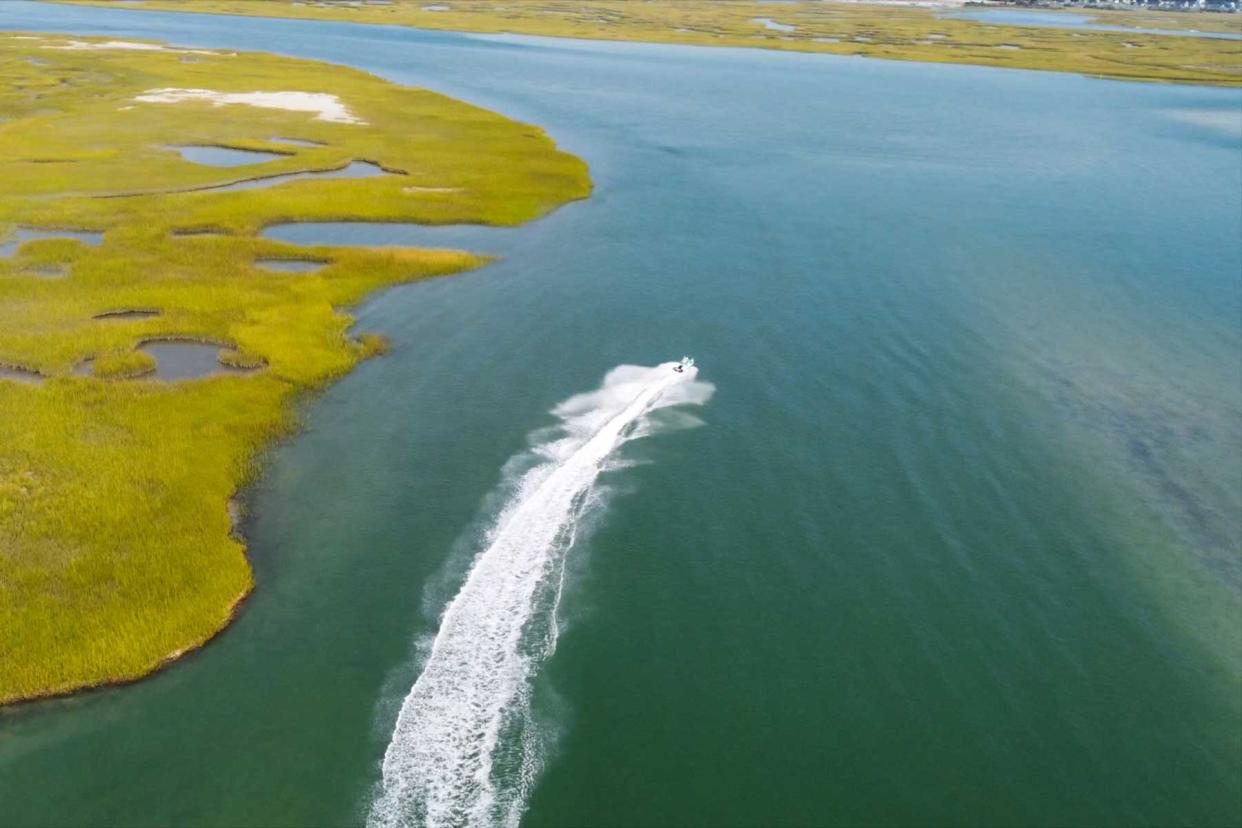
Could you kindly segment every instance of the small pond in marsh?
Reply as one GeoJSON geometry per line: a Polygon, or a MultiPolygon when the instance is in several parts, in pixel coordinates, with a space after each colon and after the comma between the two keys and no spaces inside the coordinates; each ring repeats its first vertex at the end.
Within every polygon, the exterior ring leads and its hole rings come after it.
{"type": "Polygon", "coordinates": [[[260,163],[287,157],[288,154],[208,145],[187,145],[183,146],[165,146],[164,149],[178,152],[184,160],[197,164],[216,167],[237,167],[260,163]]]}
{"type": "Polygon", "coordinates": [[[214,344],[184,341],[152,341],[139,348],[156,359],[156,367],[153,376],[157,380],[172,381],[198,378],[218,374],[240,374],[249,373],[256,369],[231,366],[218,361],[221,352],[226,349],[214,344]]]}
{"type": "Polygon", "coordinates": [[[199,189],[219,192],[228,191],[240,191],[262,189],[294,181],[318,179],[353,179],[392,175],[375,163],[364,161],[354,161],[341,168],[332,170],[297,172],[251,179],[224,185],[204,187],[199,189]]]}
{"type": "Polygon", "coordinates": [[[268,270],[287,272],[304,273],[315,272],[323,268],[329,262],[321,260],[311,260],[267,257],[255,259],[255,264],[261,268],[268,270]]]}
{"type": "Polygon", "coordinates": [[[20,246],[29,241],[48,239],[73,239],[92,246],[99,246],[102,242],[103,236],[101,232],[70,230],[47,230],[27,228],[18,228],[0,243],[0,258],[5,258],[14,255],[20,246]]]}

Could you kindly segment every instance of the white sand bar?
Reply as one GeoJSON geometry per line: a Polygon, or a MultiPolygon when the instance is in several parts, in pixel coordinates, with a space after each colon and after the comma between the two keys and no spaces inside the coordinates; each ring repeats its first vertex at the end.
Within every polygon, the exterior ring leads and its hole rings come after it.
{"type": "Polygon", "coordinates": [[[204,89],[165,88],[149,90],[133,100],[149,103],[176,103],[184,101],[203,101],[218,106],[233,104],[242,104],[256,107],[315,113],[317,119],[337,123],[362,124],[366,122],[352,114],[337,96],[331,94],[290,91],[270,92],[228,93],[204,89]]]}
{"type": "Polygon", "coordinates": [[[173,48],[157,44],[132,41],[124,41],[116,40],[96,42],[91,42],[76,40],[63,40],[45,44],[42,48],[65,50],[121,50],[174,52],[182,54],[227,55],[231,56],[231,53],[224,53],[207,50],[173,48]]]}

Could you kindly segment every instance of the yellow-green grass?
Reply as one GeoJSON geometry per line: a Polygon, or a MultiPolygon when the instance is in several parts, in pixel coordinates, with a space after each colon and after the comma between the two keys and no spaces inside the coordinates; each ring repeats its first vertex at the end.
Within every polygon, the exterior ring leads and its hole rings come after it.
{"type": "Polygon", "coordinates": [[[18,228],[102,230],[101,245],[61,238],[29,240],[0,263],[0,365],[26,368],[46,377],[36,382],[0,378],[0,704],[140,677],[220,632],[253,584],[242,543],[232,535],[227,503],[253,474],[262,449],[295,425],[297,399],[389,347],[381,336],[351,333],[352,318],[342,310],[382,287],[479,266],[487,261],[468,252],[294,246],[257,237],[262,226],[281,221],[347,219],[518,224],[590,192],[584,163],[559,151],[542,131],[427,91],[400,87],[348,68],[255,54],[189,54],[177,51],[63,50],[63,35],[0,35],[0,243],[18,228]],[[301,112],[240,105],[136,103],[134,97],[155,88],[197,88],[224,92],[299,91],[334,94],[365,124],[332,123],[301,112]],[[154,380],[143,341],[188,338],[222,345],[222,363],[256,370],[177,382],[154,380]],[[247,192],[166,192],[268,174],[335,167],[364,158],[407,174],[378,178],[294,181],[247,192]],[[272,148],[275,135],[321,142],[323,147],[282,147],[290,156],[240,169],[194,165],[163,146],[187,144],[272,148]],[[261,256],[326,261],[315,273],[280,273],[255,266],[261,256]],[[68,268],[60,279],[35,273],[53,264],[68,268]],[[185,228],[215,228],[215,235],[174,235],[185,228]],[[104,316],[137,308],[158,314],[104,316]]]}
{"type": "MultiPolygon", "coordinates": [[[[762,3],[751,0],[448,0],[394,0],[390,3],[350,3],[331,0],[295,4],[286,0],[145,0],[140,4],[102,0],[52,0],[84,5],[405,25],[433,29],[720,46],[749,47],[855,55],[880,58],[1072,72],[1107,78],[1233,86],[1242,85],[1242,41],[1134,33],[998,25],[936,16],[945,10],[857,3],[803,2],[762,3]],[[796,28],[792,31],[768,30],[757,18],[769,18],[796,28]]],[[[1242,19],[1238,15],[1116,11],[1091,13],[1110,25],[1242,33],[1242,19]]]]}
{"type": "Polygon", "coordinates": [[[1091,23],[1127,27],[1185,31],[1189,33],[1204,33],[1242,34],[1242,17],[1235,13],[1192,13],[1163,11],[1155,9],[1136,8],[1132,9],[1071,9],[1070,13],[1089,16],[1091,23]]]}
{"type": "Polygon", "coordinates": [[[157,365],[156,359],[146,352],[130,350],[108,352],[92,361],[92,369],[94,376],[104,378],[122,378],[142,376],[154,372],[157,365]]]}

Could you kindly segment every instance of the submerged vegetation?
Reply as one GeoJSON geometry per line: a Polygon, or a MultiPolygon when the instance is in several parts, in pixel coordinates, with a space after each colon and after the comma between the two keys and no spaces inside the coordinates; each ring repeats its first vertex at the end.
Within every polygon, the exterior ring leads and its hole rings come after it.
{"type": "Polygon", "coordinates": [[[0,681],[0,703],[140,677],[219,632],[252,586],[252,575],[232,526],[227,502],[254,472],[258,451],[295,424],[292,405],[299,394],[321,386],[389,346],[380,336],[353,333],[346,308],[380,287],[479,266],[486,261],[467,252],[294,246],[257,237],[260,229],[275,222],[326,220],[521,223],[590,192],[585,164],[557,149],[542,131],[427,91],[400,87],[352,69],[266,55],[172,49],[155,44],[0,33],[0,681]],[[219,371],[193,380],[162,381],[147,345],[163,341],[202,342],[218,347],[219,371]],[[362,159],[393,174],[363,178],[303,178],[241,191],[193,189],[274,174],[336,169],[362,159]],[[240,167],[206,166],[183,159],[174,147],[192,145],[264,150],[280,157],[240,167]],[[269,259],[323,262],[315,272],[283,272],[262,266],[269,259]]]}
{"type": "Polygon", "coordinates": [[[1102,24],[1134,28],[1133,32],[1003,25],[943,16],[945,9],[808,0],[775,3],[744,0],[447,0],[435,4],[420,0],[307,0],[147,0],[137,3],[108,0],[54,0],[100,6],[405,25],[432,29],[806,51],[894,59],[1083,73],[1104,78],[1242,86],[1242,41],[1143,33],[1142,28],[1241,33],[1237,16],[1157,12],[1091,11],[1102,24]]]}

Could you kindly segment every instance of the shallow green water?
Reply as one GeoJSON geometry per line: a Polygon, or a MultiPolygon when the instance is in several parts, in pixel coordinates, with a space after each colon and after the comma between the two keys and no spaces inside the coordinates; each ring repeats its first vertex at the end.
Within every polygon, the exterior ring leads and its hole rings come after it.
{"type": "Polygon", "coordinates": [[[139,686],[19,709],[0,716],[0,824],[280,825],[361,823],[368,812],[398,710],[485,526],[503,502],[502,470],[569,395],[592,389],[613,366],[695,355],[718,393],[698,414],[706,427],[658,435],[620,450],[633,464],[604,476],[611,493],[567,556],[558,648],[534,677],[535,715],[551,741],[524,819],[525,825],[1235,824],[1242,820],[1242,194],[1240,92],[1104,82],[1060,75],[769,53],[473,37],[402,30],[6,4],[0,26],[160,38],[191,45],[268,49],[356,65],[404,83],[426,85],[538,124],[592,165],[597,195],[521,230],[328,227],[271,230],[325,242],[348,239],[457,244],[503,254],[503,262],[476,273],[390,291],[359,310],[360,328],[385,332],[396,345],[307,407],[307,432],[274,452],[246,522],[259,588],[236,625],[209,648],[139,686]]]}

